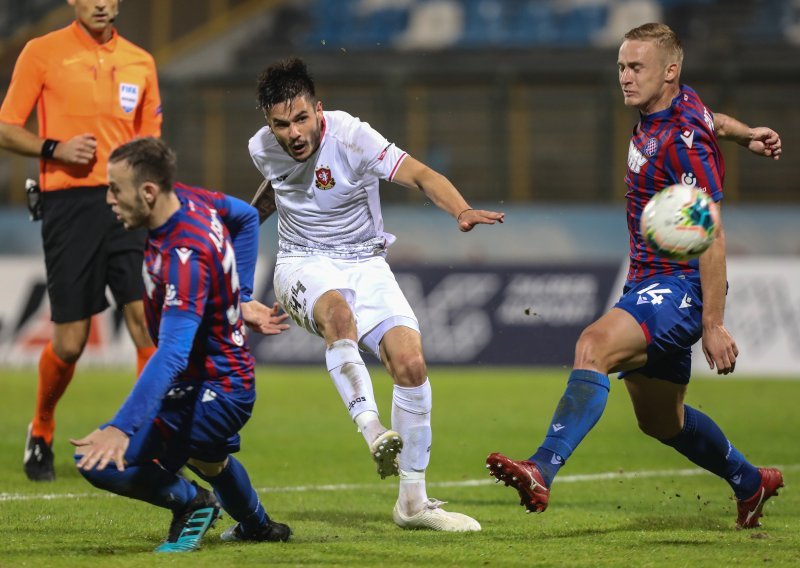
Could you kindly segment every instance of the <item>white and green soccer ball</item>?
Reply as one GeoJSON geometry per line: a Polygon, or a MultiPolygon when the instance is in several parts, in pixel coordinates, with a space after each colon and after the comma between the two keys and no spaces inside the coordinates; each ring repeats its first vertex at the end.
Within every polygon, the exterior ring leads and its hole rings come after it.
{"type": "Polygon", "coordinates": [[[657,255],[675,260],[688,260],[698,257],[710,247],[717,233],[719,222],[718,209],[709,196],[697,188],[681,184],[677,184],[661,190],[646,204],[641,217],[641,233],[648,245],[657,255]]]}

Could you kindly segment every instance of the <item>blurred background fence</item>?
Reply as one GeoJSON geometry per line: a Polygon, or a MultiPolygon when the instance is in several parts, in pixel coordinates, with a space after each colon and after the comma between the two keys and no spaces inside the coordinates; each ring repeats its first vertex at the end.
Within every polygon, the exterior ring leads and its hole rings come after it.
{"type": "MultiPolygon", "coordinates": [[[[622,271],[627,247],[624,219],[624,176],[629,135],[638,115],[623,105],[616,73],[617,50],[624,31],[647,21],[665,21],[683,37],[686,55],[682,80],[696,88],[710,109],[731,114],[748,123],[773,126],[782,134],[785,154],[779,162],[754,157],[732,144],[722,144],[726,161],[725,208],[731,253],[781,257],[775,267],[793,265],[800,257],[800,159],[800,0],[171,0],[124,0],[117,24],[122,34],[153,53],[158,63],[164,110],[164,138],[178,151],[181,179],[248,199],[261,180],[247,153],[248,138],[265,123],[256,105],[255,84],[260,70],[279,58],[297,54],[307,60],[325,108],[346,110],[373,125],[390,140],[450,178],[471,203],[506,211],[509,221],[503,228],[487,228],[462,236],[418,193],[387,185],[382,192],[387,228],[401,236],[389,259],[415,266],[512,266],[531,271],[543,263],[604,263],[622,271]]],[[[6,88],[17,54],[27,40],[71,21],[73,10],[62,0],[0,0],[0,89],[6,88]]],[[[40,255],[39,228],[25,220],[23,179],[37,175],[37,161],[0,152],[0,253],[40,255]]],[[[604,271],[594,311],[574,321],[563,339],[566,343],[617,294],[604,271]]],[[[800,319],[800,298],[792,291],[776,295],[776,308],[789,316],[795,327],[800,319]]],[[[275,221],[262,232],[263,254],[271,255],[275,221]]],[[[529,297],[528,304],[541,303],[541,297],[529,297]]]]}

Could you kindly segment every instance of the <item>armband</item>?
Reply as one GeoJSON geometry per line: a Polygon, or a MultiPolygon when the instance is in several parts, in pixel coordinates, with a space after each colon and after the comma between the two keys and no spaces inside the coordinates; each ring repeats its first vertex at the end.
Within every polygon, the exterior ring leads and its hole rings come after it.
{"type": "Polygon", "coordinates": [[[56,148],[60,142],[58,140],[50,139],[46,139],[43,144],[41,148],[41,157],[44,159],[52,159],[56,148]]]}

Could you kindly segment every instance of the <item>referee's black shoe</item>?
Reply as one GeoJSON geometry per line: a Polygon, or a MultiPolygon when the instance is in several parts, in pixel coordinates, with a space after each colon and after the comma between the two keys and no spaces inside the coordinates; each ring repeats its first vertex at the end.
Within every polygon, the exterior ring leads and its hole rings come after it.
{"type": "Polygon", "coordinates": [[[44,437],[32,436],[32,423],[28,428],[23,463],[25,472],[29,480],[34,481],[55,481],[54,458],[51,446],[45,442],[44,437]]]}

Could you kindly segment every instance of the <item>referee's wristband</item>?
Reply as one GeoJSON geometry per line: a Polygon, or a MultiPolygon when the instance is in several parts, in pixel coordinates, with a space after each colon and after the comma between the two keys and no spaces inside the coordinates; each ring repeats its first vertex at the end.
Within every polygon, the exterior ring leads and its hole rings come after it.
{"type": "Polygon", "coordinates": [[[60,142],[58,140],[50,139],[46,139],[43,144],[41,148],[41,157],[45,159],[53,159],[55,150],[60,142]]]}

